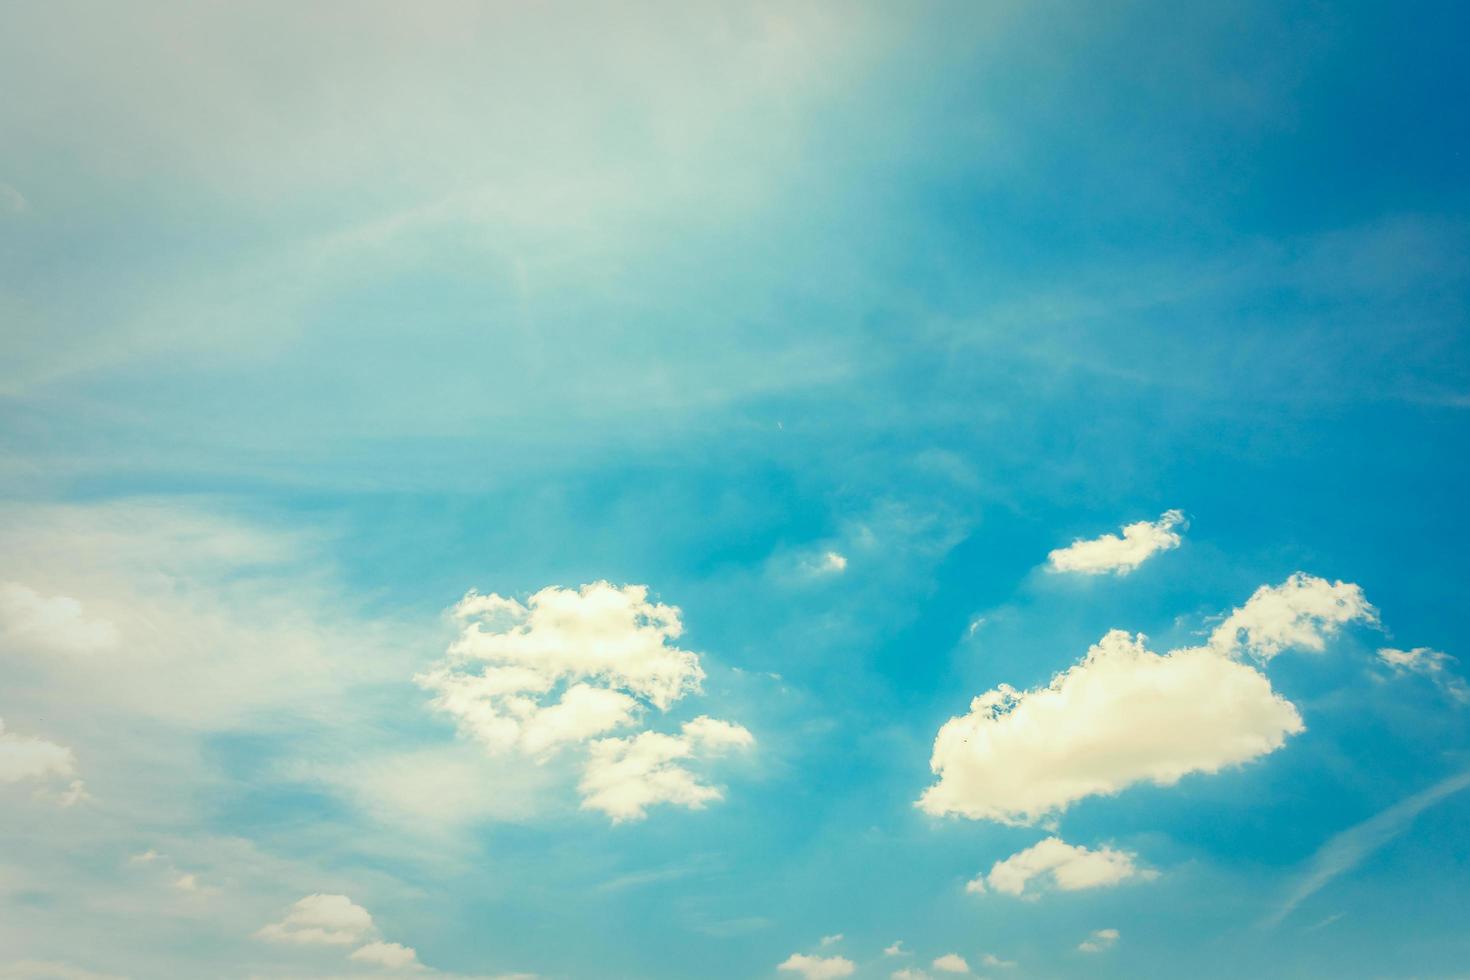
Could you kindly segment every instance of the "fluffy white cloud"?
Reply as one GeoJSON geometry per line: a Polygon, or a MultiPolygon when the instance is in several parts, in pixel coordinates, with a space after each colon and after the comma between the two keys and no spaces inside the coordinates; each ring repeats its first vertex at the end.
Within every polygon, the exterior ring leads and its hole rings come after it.
{"type": "Polygon", "coordinates": [[[1004,969],[1013,968],[1018,965],[1016,961],[1003,959],[991,953],[987,953],[982,958],[982,965],[991,968],[1002,968],[1004,969]]]}
{"type": "Polygon", "coordinates": [[[1280,585],[1259,587],[1243,606],[1232,611],[1211,634],[1208,644],[1212,649],[1230,655],[1248,654],[1267,661],[1289,647],[1319,652],[1325,649],[1326,639],[1336,634],[1344,624],[1356,621],[1377,623],[1377,612],[1367,601],[1360,587],[1352,583],[1330,582],[1298,571],[1280,585]]]}
{"type": "Polygon", "coordinates": [[[1175,529],[1185,525],[1183,512],[1169,509],[1155,522],[1142,521],[1122,526],[1122,536],[1107,534],[1092,540],[1077,539],[1068,547],[1051,551],[1048,556],[1048,567],[1055,572],[1069,572],[1096,575],[1110,572],[1122,575],[1130,572],[1156,553],[1176,548],[1181,544],[1182,536],[1175,529]]]}
{"type": "Polygon", "coordinates": [[[1407,650],[1383,647],[1377,651],[1377,658],[1397,675],[1416,674],[1429,678],[1448,696],[1461,704],[1470,704],[1470,688],[1464,679],[1450,672],[1449,665],[1456,662],[1455,658],[1443,652],[1424,647],[1407,650]]]}
{"type": "Polygon", "coordinates": [[[281,921],[264,926],[256,933],[257,937],[269,941],[313,945],[355,945],[370,936],[375,929],[372,917],[366,909],[354,903],[346,895],[328,894],[312,894],[297,901],[281,921]]]}
{"type": "Polygon", "coordinates": [[[38,737],[24,736],[6,732],[3,719],[0,719],[0,783],[71,776],[75,768],[74,754],[70,749],[38,737]]]}
{"type": "Polygon", "coordinates": [[[349,960],[387,968],[399,969],[419,966],[416,953],[412,948],[399,944],[378,941],[366,944],[356,950],[349,956],[349,960]]]}
{"type": "Polygon", "coordinates": [[[83,654],[98,652],[115,646],[118,638],[117,630],[110,621],[85,615],[81,602],[68,596],[46,596],[18,582],[0,582],[0,634],[7,642],[20,643],[55,652],[83,654]]]}
{"type": "Polygon", "coordinates": [[[942,972],[957,974],[967,974],[971,971],[968,962],[962,957],[954,952],[938,956],[931,964],[933,968],[942,972]]]}
{"type": "Polygon", "coordinates": [[[897,940],[891,945],[884,948],[883,952],[885,956],[894,956],[907,955],[908,951],[903,949],[903,944],[902,940],[897,940]]]}
{"type": "Polygon", "coordinates": [[[988,889],[1006,894],[1019,896],[1025,894],[1032,881],[1047,876],[1058,889],[1069,891],[1114,886],[1132,877],[1154,878],[1157,872],[1136,868],[1136,854],[1105,847],[1095,850],[1069,844],[1057,837],[1049,837],[993,865],[988,875],[979,876],[967,884],[967,891],[980,894],[988,889]]]}
{"type": "Polygon", "coordinates": [[[911,968],[901,968],[890,974],[891,980],[930,980],[930,975],[922,970],[911,968]]]}
{"type": "Polygon", "coordinates": [[[777,970],[798,973],[806,980],[832,980],[853,975],[856,964],[844,957],[819,957],[796,953],[777,966],[777,970]]]}
{"type": "Polygon", "coordinates": [[[523,603],[497,595],[468,594],[452,611],[462,630],[444,660],[416,679],[437,695],[432,704],[455,718],[460,730],[496,751],[514,750],[540,760],[571,744],[587,746],[580,784],[583,808],[602,811],[617,821],[641,819],[650,805],[666,803],[697,809],[723,797],[720,789],[702,782],[686,763],[754,744],[751,734],[742,727],[701,715],[673,734],[649,730],[625,737],[605,737],[637,723],[649,707],[662,711],[699,689],[704,676],[698,655],[675,645],[683,630],[678,608],[650,601],[647,586],[598,582],[575,589],[547,587],[523,603]]]}
{"type": "Polygon", "coordinates": [[[834,945],[840,942],[844,939],[844,935],[840,933],[821,937],[820,945],[824,947],[834,945]]]}
{"type": "Polygon", "coordinates": [[[615,586],[599,581],[576,589],[544,588],[523,604],[513,599],[471,591],[452,610],[462,630],[443,661],[416,679],[436,695],[433,704],[453,717],[462,731],[498,751],[515,748],[536,756],[635,724],[645,703],[663,711],[686,695],[698,691],[704,676],[697,654],[675,645],[683,627],[676,607],[650,602],[646,585],[615,586]]]}
{"type": "Polygon", "coordinates": [[[1083,952],[1090,953],[1097,953],[1105,951],[1114,946],[1120,937],[1120,932],[1116,929],[1109,928],[1096,930],[1085,940],[1079,944],[1078,949],[1083,952]]]}
{"type": "Polygon", "coordinates": [[[747,748],[755,742],[750,732],[741,726],[703,716],[684,724],[678,736],[648,731],[626,738],[604,738],[592,743],[579,787],[583,797],[582,808],[603,811],[616,822],[641,819],[650,805],[669,803],[697,810],[724,797],[721,790],[703,782],[683,763],[734,749],[747,748]]]}
{"type": "Polygon", "coordinates": [[[938,731],[930,765],[939,780],[924,793],[917,805],[932,815],[952,814],[1026,825],[1089,795],[1110,795],[1142,780],[1166,786],[1193,772],[1212,773],[1274,751],[1304,727],[1295,707],[1272,690],[1269,680],[1254,668],[1206,648],[1185,649],[1162,655],[1147,650],[1142,637],[1115,630],[1103,637],[1078,664],[1055,677],[1047,687],[1021,692],[1005,684],[974,699],[969,714],[952,718],[938,731]]]}

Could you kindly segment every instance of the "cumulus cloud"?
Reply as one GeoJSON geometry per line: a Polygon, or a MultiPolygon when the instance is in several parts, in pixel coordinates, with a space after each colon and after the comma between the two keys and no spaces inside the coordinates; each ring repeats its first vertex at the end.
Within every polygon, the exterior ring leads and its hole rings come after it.
{"type": "Polygon", "coordinates": [[[914,968],[901,968],[890,974],[891,980],[931,980],[930,975],[926,972],[922,970],[914,968]]]}
{"type": "Polygon", "coordinates": [[[1016,967],[1019,964],[1013,960],[1006,960],[994,954],[986,953],[982,958],[982,965],[987,967],[1007,969],[1016,967]]]}
{"type": "MultiPolygon", "coordinates": [[[[6,731],[3,719],[0,719],[0,784],[71,777],[75,769],[75,758],[72,750],[39,737],[20,735],[6,731]]],[[[86,796],[79,780],[71,783],[68,794],[73,797],[72,802],[86,796]]],[[[65,793],[62,802],[67,802],[65,793]]]]}
{"type": "Polygon", "coordinates": [[[66,596],[46,596],[19,582],[0,582],[0,634],[9,642],[20,643],[46,650],[63,653],[86,654],[110,649],[117,644],[118,636],[115,626],[109,621],[87,615],[80,601],[66,596]]]}
{"type": "Polygon", "coordinates": [[[636,723],[645,704],[662,710],[699,688],[704,676],[697,654],[674,644],[683,631],[678,608],[649,601],[647,586],[598,582],[576,589],[544,588],[523,603],[494,594],[468,593],[452,610],[462,630],[443,661],[416,679],[436,695],[433,704],[453,717],[462,731],[496,750],[516,749],[538,756],[636,723]]]}
{"type": "Polygon", "coordinates": [[[949,953],[940,956],[933,960],[932,967],[941,972],[957,974],[967,974],[971,971],[968,962],[961,956],[955,953],[949,953]]]}
{"type": "Polygon", "coordinates": [[[856,964],[844,957],[820,957],[796,953],[777,966],[777,970],[797,973],[806,980],[832,980],[853,975],[856,964]]]}
{"type": "Polygon", "coordinates": [[[917,804],[932,815],[954,814],[1012,824],[1030,824],[1089,795],[1112,795],[1141,780],[1166,786],[1193,772],[1212,773],[1276,750],[1304,726],[1295,707],[1273,691],[1268,678],[1250,666],[1200,647],[1159,654],[1146,649],[1145,638],[1116,630],[1105,635],[1078,664],[1055,677],[1047,687],[1023,692],[1005,684],[975,698],[968,714],[949,719],[936,736],[930,767],[938,778],[917,804]]]}
{"type": "Polygon", "coordinates": [[[332,894],[312,894],[296,902],[281,921],[264,926],[256,933],[257,937],[268,941],[312,945],[352,945],[360,942],[371,935],[375,929],[372,917],[366,909],[354,903],[346,895],[332,894]]]}
{"type": "Polygon", "coordinates": [[[884,948],[883,952],[885,956],[893,956],[908,955],[908,951],[903,949],[903,944],[902,940],[897,940],[891,945],[884,948]]]}
{"type": "Polygon", "coordinates": [[[647,586],[598,582],[575,589],[547,587],[525,602],[470,591],[452,611],[462,630],[443,661],[416,679],[436,695],[433,705],[454,717],[461,731],[495,751],[516,751],[541,760],[570,745],[585,745],[587,753],[580,782],[583,808],[602,811],[617,821],[641,819],[650,805],[667,803],[697,810],[722,797],[722,790],[701,781],[687,764],[753,744],[753,736],[743,727],[701,715],[673,734],[648,730],[625,737],[610,737],[610,732],[636,725],[650,707],[662,712],[687,695],[698,692],[704,677],[699,655],[676,645],[683,628],[678,608],[650,601],[647,586]]]}
{"type": "Polygon", "coordinates": [[[1136,864],[1137,854],[1105,847],[1095,850],[1069,844],[1057,837],[1049,837],[993,865],[988,875],[980,875],[967,884],[967,892],[980,893],[990,890],[1016,896],[1025,895],[1033,882],[1046,877],[1059,890],[1071,891],[1114,886],[1134,877],[1149,879],[1157,876],[1157,872],[1139,869],[1136,864]]]}
{"type": "Polygon", "coordinates": [[[820,939],[820,945],[824,947],[834,945],[840,942],[844,939],[844,935],[840,933],[824,936],[820,939]]]}
{"type": "Polygon", "coordinates": [[[1382,648],[1377,651],[1379,661],[1390,668],[1396,675],[1416,674],[1428,678],[1450,698],[1463,705],[1470,704],[1470,688],[1464,679],[1454,674],[1449,667],[1457,659],[1443,652],[1425,647],[1420,647],[1409,650],[1382,648]]]}
{"type": "Polygon", "coordinates": [[[1357,585],[1340,581],[1330,582],[1298,571],[1280,585],[1259,587],[1243,606],[1232,611],[1212,633],[1208,641],[1211,648],[1227,655],[1249,654],[1265,662],[1289,648],[1323,652],[1327,640],[1349,622],[1377,623],[1377,613],[1357,585]]]}
{"type": "Polygon", "coordinates": [[[592,743],[579,787],[583,797],[582,808],[603,811],[616,822],[644,818],[648,807],[664,802],[696,810],[724,797],[721,789],[701,782],[685,762],[751,746],[755,742],[750,732],[741,726],[703,716],[683,725],[678,736],[648,731],[630,737],[601,739],[592,743]]]}
{"type": "Polygon", "coordinates": [[[953,814],[1020,825],[1031,824],[1090,795],[1113,795],[1140,781],[1169,786],[1190,773],[1214,773],[1273,752],[1305,727],[1295,706],[1275,692],[1266,676],[1243,658],[1248,655],[1263,663],[1290,647],[1318,650],[1347,622],[1377,622],[1377,614],[1356,584],[1327,581],[1298,571],[1278,586],[1263,586],[1218,625],[1204,646],[1157,653],[1147,649],[1144,636],[1110,630],[1075,666],[1054,676],[1048,686],[1022,692],[1005,683],[973,699],[968,714],[951,718],[937,733],[930,764],[937,779],[916,804],[933,815],[953,814]]]}
{"type": "Polygon", "coordinates": [[[1108,928],[1093,931],[1088,938],[1079,944],[1078,949],[1083,952],[1090,953],[1097,953],[1105,951],[1113,947],[1121,936],[1117,929],[1108,928]]]}
{"type": "Polygon", "coordinates": [[[1070,546],[1051,551],[1048,555],[1048,568],[1054,572],[1096,575],[1108,573],[1123,575],[1132,571],[1156,553],[1179,547],[1183,538],[1176,528],[1185,526],[1185,518],[1181,510],[1168,510],[1156,522],[1142,521],[1122,526],[1122,536],[1107,534],[1091,540],[1077,539],[1070,546]]]}
{"type": "Polygon", "coordinates": [[[401,944],[376,941],[364,945],[350,954],[349,959],[353,961],[386,968],[401,969],[419,966],[415,950],[401,944]]]}

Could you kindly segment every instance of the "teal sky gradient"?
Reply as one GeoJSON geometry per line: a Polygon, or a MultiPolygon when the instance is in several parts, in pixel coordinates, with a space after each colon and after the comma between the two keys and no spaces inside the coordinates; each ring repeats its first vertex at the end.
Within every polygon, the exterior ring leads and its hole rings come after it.
{"type": "MultiPolygon", "coordinates": [[[[1470,125],[1465,12],[1458,4],[836,3],[45,3],[15,0],[0,11],[0,980],[539,976],[551,980],[945,980],[944,954],[994,978],[1462,978],[1470,976],[1470,695],[1470,570],[1470,125]],[[1054,677],[1103,677],[1087,651],[1113,629],[1142,634],[1158,655],[1204,647],[1211,678],[1257,676],[1301,718],[1279,745],[1161,782],[1138,776],[1014,821],[925,811],[937,733],[982,695],[1010,684],[1030,712],[1054,677]],[[677,608],[681,631],[653,645],[699,654],[703,684],[661,710],[633,685],[639,719],[540,752],[479,739],[423,682],[465,628],[452,611],[471,589],[517,600],[604,581],[677,608]],[[1223,618],[1298,572],[1357,587],[1373,608],[1277,653],[1209,647],[1223,618]],[[588,807],[584,782],[599,741],[647,732],[684,740],[689,774],[719,799],[654,802],[632,820],[588,807]],[[1009,895],[991,869],[1047,839],[1128,856],[1132,872],[1081,888],[1042,872],[1009,895]],[[1050,553],[1177,510],[1179,538],[1127,571],[1058,572],[1050,553]],[[754,744],[717,751],[680,727],[703,715],[744,727],[754,744]],[[300,935],[314,895],[343,896],[359,910],[300,935]]],[[[1007,746],[969,799],[1043,794],[1045,758],[1097,775],[1187,750],[1222,759],[1229,737],[1202,723],[1149,728],[1166,703],[1204,719],[1224,688],[1214,680],[1125,697],[1078,730],[1078,702],[1007,746]]],[[[610,632],[552,643],[534,665],[612,649],[610,632]]],[[[546,681],[551,699],[609,675],[569,670],[546,681]]],[[[1153,661],[1109,661],[1103,700],[1153,661]]]]}

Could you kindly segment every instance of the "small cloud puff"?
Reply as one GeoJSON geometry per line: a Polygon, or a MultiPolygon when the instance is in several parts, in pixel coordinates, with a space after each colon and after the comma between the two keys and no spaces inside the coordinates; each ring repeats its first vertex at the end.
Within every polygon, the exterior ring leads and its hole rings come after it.
{"type": "Polygon", "coordinates": [[[1121,936],[1117,929],[1108,928],[1093,931],[1088,938],[1079,944],[1078,950],[1087,953],[1100,953],[1113,947],[1121,936]]]}
{"type": "Polygon", "coordinates": [[[1092,540],[1077,539],[1070,546],[1051,551],[1048,555],[1048,567],[1052,572],[1097,575],[1108,573],[1126,575],[1156,553],[1179,547],[1183,538],[1174,528],[1186,526],[1183,511],[1170,509],[1154,522],[1142,521],[1122,526],[1122,536],[1107,534],[1092,540]]]}
{"type": "Polygon", "coordinates": [[[834,980],[852,975],[856,967],[852,961],[844,957],[821,957],[795,953],[776,967],[778,970],[800,974],[803,980],[834,980]]]}
{"type": "Polygon", "coordinates": [[[1458,661],[1444,652],[1425,647],[1419,647],[1409,650],[1382,648],[1377,651],[1379,661],[1390,668],[1395,675],[1416,674],[1428,678],[1447,696],[1462,705],[1470,705],[1470,689],[1465,680],[1450,671],[1449,666],[1458,661]]]}
{"type": "Polygon", "coordinates": [[[377,941],[366,944],[356,950],[349,956],[350,960],[382,967],[397,969],[419,967],[415,950],[402,944],[377,941]]]}
{"type": "Polygon", "coordinates": [[[1135,854],[1106,847],[1095,850],[1069,844],[1057,837],[1051,837],[994,864],[988,875],[979,876],[967,884],[966,891],[983,894],[987,889],[1010,895],[1036,897],[1028,888],[1033,881],[1047,876],[1059,890],[1071,891],[1114,886],[1133,878],[1151,879],[1157,877],[1157,872],[1137,869],[1135,854]]]}
{"type": "Polygon", "coordinates": [[[934,969],[943,972],[955,974],[967,974],[971,971],[968,963],[961,955],[954,953],[949,953],[937,957],[931,964],[934,969]]]}

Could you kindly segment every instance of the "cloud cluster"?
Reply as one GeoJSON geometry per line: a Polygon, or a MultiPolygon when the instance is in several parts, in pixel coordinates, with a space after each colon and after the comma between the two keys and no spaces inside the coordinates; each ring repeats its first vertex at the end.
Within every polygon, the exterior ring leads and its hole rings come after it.
{"type": "Polygon", "coordinates": [[[777,966],[777,970],[796,973],[806,980],[834,980],[852,975],[856,968],[852,961],[842,956],[824,957],[795,953],[777,966]]]}
{"type": "Polygon", "coordinates": [[[1032,846],[994,864],[987,875],[978,876],[967,884],[966,891],[982,894],[988,890],[1016,896],[1035,894],[1027,890],[1036,880],[1047,879],[1059,890],[1071,891],[1114,886],[1133,878],[1149,879],[1157,876],[1156,872],[1136,867],[1137,854],[1105,847],[1095,850],[1069,844],[1057,837],[1049,837],[1032,846]]]}
{"type": "Polygon", "coordinates": [[[753,745],[753,736],[743,727],[703,716],[685,724],[677,735],[648,730],[626,737],[610,737],[610,733],[636,725],[650,708],[662,711],[700,689],[704,674],[698,654],[676,645],[683,630],[678,608],[650,601],[647,586],[597,582],[574,589],[547,587],[522,602],[495,594],[468,593],[452,610],[461,631],[442,661],[416,678],[435,695],[432,705],[454,718],[459,730],[495,752],[513,751],[542,760],[571,745],[586,745],[587,754],[580,785],[584,808],[599,810],[618,821],[642,818],[651,804],[667,803],[696,809],[722,797],[720,789],[701,782],[686,763],[753,745]]]}
{"type": "Polygon", "coordinates": [[[1122,535],[1106,534],[1091,540],[1078,539],[1066,548],[1055,549],[1048,554],[1048,568],[1054,572],[1094,575],[1109,573],[1124,575],[1135,569],[1154,554],[1179,547],[1183,536],[1175,529],[1186,525],[1182,510],[1167,510],[1156,522],[1142,521],[1122,526],[1122,535]]]}
{"type": "Polygon", "coordinates": [[[952,814],[1013,824],[1031,824],[1090,795],[1113,795],[1140,781],[1169,786],[1190,773],[1213,773],[1273,752],[1305,728],[1296,707],[1274,691],[1266,675],[1239,658],[1246,653],[1265,661],[1290,645],[1316,651],[1347,621],[1376,621],[1376,614],[1357,586],[1296,573],[1279,586],[1263,586],[1219,625],[1205,646],[1158,653],[1148,650],[1144,637],[1111,630],[1073,667],[1055,676],[1048,686],[1024,692],[1003,684],[973,699],[969,713],[950,719],[937,733],[930,764],[938,781],[923,794],[917,805],[933,815],[952,814]]]}
{"type": "Polygon", "coordinates": [[[370,912],[344,895],[318,893],[301,898],[288,911],[281,921],[263,926],[256,934],[257,938],[272,942],[302,945],[358,946],[347,958],[354,962],[395,969],[415,969],[419,966],[416,953],[412,948],[380,939],[370,912]]]}

